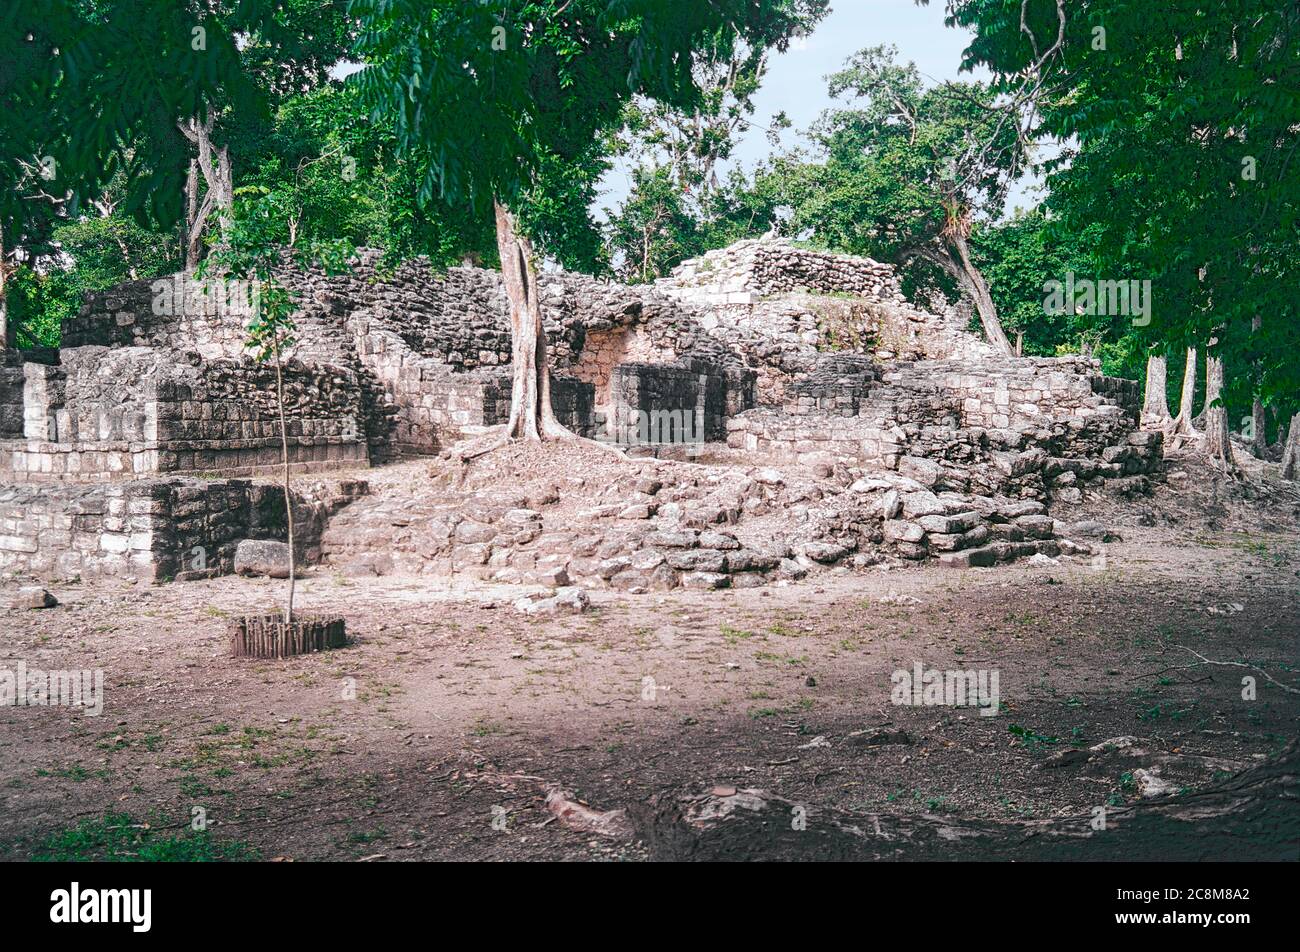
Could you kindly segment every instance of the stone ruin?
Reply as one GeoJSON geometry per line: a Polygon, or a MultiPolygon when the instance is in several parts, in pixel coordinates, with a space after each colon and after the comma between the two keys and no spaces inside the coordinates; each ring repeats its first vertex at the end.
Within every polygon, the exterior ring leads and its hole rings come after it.
{"type": "MultiPolygon", "coordinates": [[[[1138,429],[1138,384],[1104,376],[1093,359],[1002,357],[962,326],[907,302],[891,265],[766,240],[741,242],[690,261],[651,286],[625,286],[567,273],[543,274],[541,291],[557,415],[571,429],[651,459],[649,472],[607,489],[626,498],[569,506],[558,533],[543,511],[559,499],[449,491],[428,506],[371,497],[356,470],[442,453],[455,442],[507,421],[512,347],[501,275],[474,267],[436,271],[421,259],[387,270],[378,252],[361,250],[344,276],[285,266],[279,278],[299,296],[298,335],[285,366],[287,432],[304,561],[379,561],[381,570],[468,572],[507,580],[551,582],[578,578],[629,590],[761,583],[826,565],[937,558],[955,565],[986,565],[1022,556],[1088,552],[1047,509],[1078,504],[1086,488],[1143,494],[1163,461],[1160,434],[1138,429]],[[395,532],[393,516],[394,507],[412,513],[395,532]]],[[[194,578],[231,571],[239,541],[284,537],[283,500],[273,482],[282,458],[273,369],[252,359],[244,347],[249,302],[226,286],[181,275],[159,282],[138,281],[88,296],[78,316],[66,321],[59,351],[4,351],[0,358],[0,571],[40,577],[194,578]]]]}

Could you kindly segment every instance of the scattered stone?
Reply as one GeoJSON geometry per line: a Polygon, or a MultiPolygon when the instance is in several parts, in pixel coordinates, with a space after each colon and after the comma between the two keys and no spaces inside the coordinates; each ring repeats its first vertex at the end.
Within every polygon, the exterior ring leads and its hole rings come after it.
{"type": "Polygon", "coordinates": [[[290,549],[287,543],[270,540],[253,540],[245,539],[237,545],[234,557],[234,572],[242,576],[260,576],[278,579],[288,579],[290,570],[290,549]]]}
{"type": "Polygon", "coordinates": [[[908,519],[915,519],[922,516],[931,515],[942,515],[946,513],[946,508],[941,500],[931,492],[921,492],[908,493],[903,496],[903,514],[908,519]]]}
{"type": "Polygon", "coordinates": [[[801,547],[802,554],[816,562],[824,564],[832,564],[838,562],[848,554],[847,549],[840,545],[824,542],[808,542],[801,547]]]}
{"type": "Polygon", "coordinates": [[[477,544],[489,542],[496,537],[497,531],[493,526],[467,519],[459,523],[455,530],[455,537],[458,542],[465,544],[477,544]]]}
{"type": "Polygon", "coordinates": [[[45,589],[39,586],[21,586],[11,604],[11,608],[18,610],[36,610],[56,607],[59,603],[56,597],[45,589]]]}
{"type": "Polygon", "coordinates": [[[947,567],[956,568],[989,567],[995,565],[998,560],[998,551],[993,545],[962,551],[942,554],[938,557],[940,564],[947,567]]]}
{"type": "Polygon", "coordinates": [[[680,580],[683,588],[703,590],[715,590],[729,587],[732,581],[732,577],[725,574],[712,572],[696,571],[683,574],[680,580]]]}
{"type": "Polygon", "coordinates": [[[925,531],[920,524],[899,520],[889,520],[884,525],[884,537],[886,541],[896,542],[919,543],[925,538],[925,531]]]}
{"type": "Polygon", "coordinates": [[[929,459],[907,456],[899,458],[898,469],[899,475],[913,479],[924,486],[932,488],[939,482],[942,474],[942,468],[935,462],[929,459]]]}
{"type": "Polygon", "coordinates": [[[735,572],[747,572],[751,571],[762,572],[776,568],[780,562],[779,556],[762,553],[747,549],[742,549],[727,552],[727,564],[730,571],[735,572]]]}
{"type": "Polygon", "coordinates": [[[1138,768],[1132,771],[1133,779],[1142,798],[1149,799],[1169,795],[1177,792],[1176,785],[1160,778],[1160,766],[1153,766],[1149,768],[1138,768]]]}
{"type": "Polygon", "coordinates": [[[694,548],[698,543],[698,537],[695,531],[688,529],[674,532],[662,531],[649,534],[645,539],[646,545],[663,548],[694,548]]]}
{"type": "Polygon", "coordinates": [[[917,522],[926,533],[952,534],[960,534],[973,529],[979,524],[979,514],[972,512],[968,512],[950,516],[930,515],[920,517],[917,522]]]}
{"type": "Polygon", "coordinates": [[[571,585],[571,580],[566,567],[561,565],[556,565],[541,570],[536,573],[537,583],[554,588],[563,588],[571,585]]]}
{"type": "Polygon", "coordinates": [[[696,549],[692,550],[672,550],[666,554],[668,563],[671,567],[682,571],[712,573],[725,573],[727,569],[727,556],[721,551],[709,549],[696,549]]]}
{"type": "Polygon", "coordinates": [[[732,550],[739,549],[741,545],[734,535],[725,532],[705,530],[699,534],[698,542],[701,547],[723,550],[732,550]]]}
{"type": "Polygon", "coordinates": [[[575,614],[584,612],[591,607],[590,597],[583,588],[573,586],[559,588],[553,596],[547,597],[541,594],[534,594],[520,598],[513,604],[516,610],[529,616],[552,616],[562,614],[575,614]]]}
{"type": "Polygon", "coordinates": [[[899,594],[891,590],[887,595],[883,596],[879,599],[879,604],[890,605],[914,605],[921,604],[921,600],[917,597],[906,594],[899,594]]]}
{"type": "Polygon", "coordinates": [[[807,576],[808,569],[796,561],[786,558],[780,560],[777,570],[778,574],[781,578],[793,581],[801,580],[807,576]]]}
{"type": "Polygon", "coordinates": [[[1016,518],[1016,524],[1025,534],[1028,538],[1039,539],[1048,539],[1053,535],[1054,522],[1050,517],[1038,515],[1029,515],[1016,518]]]}

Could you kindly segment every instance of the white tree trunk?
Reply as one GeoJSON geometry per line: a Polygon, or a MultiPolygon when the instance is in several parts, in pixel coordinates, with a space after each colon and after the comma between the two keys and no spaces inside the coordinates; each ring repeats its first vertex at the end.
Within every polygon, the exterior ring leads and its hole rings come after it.
{"type": "Polygon", "coordinates": [[[1300,411],[1291,418],[1283,450],[1282,461],[1282,477],[1291,480],[1300,479],[1300,411]]]}
{"type": "Polygon", "coordinates": [[[511,410],[506,432],[508,437],[533,441],[573,437],[572,433],[555,419],[551,403],[550,378],[533,249],[528,238],[518,232],[514,217],[506,207],[494,202],[497,240],[505,288],[509,304],[512,335],[512,393],[511,410]]]}
{"type": "MultiPolygon", "coordinates": [[[[1211,353],[1207,353],[1207,382],[1205,408],[1205,451],[1213,463],[1223,469],[1235,468],[1230,437],[1230,430],[1226,406],[1214,404],[1222,394],[1224,382],[1224,370],[1222,360],[1211,353]]],[[[1211,341],[1209,346],[1213,347],[1215,342],[1211,341]]]]}
{"type": "Polygon", "coordinates": [[[1180,399],[1179,414],[1168,424],[1167,433],[1173,445],[1196,439],[1200,436],[1192,424],[1197,372],[1197,348],[1188,348],[1180,399]]]}
{"type": "Polygon", "coordinates": [[[197,149],[196,156],[191,162],[187,185],[187,205],[186,268],[193,270],[203,255],[203,238],[208,219],[214,211],[219,214],[227,212],[233,207],[233,174],[227,145],[216,147],[211,139],[215,117],[210,113],[202,122],[194,118],[180,125],[180,130],[197,149]],[[202,174],[206,191],[200,204],[197,200],[197,179],[195,165],[202,174]]]}
{"type": "Polygon", "coordinates": [[[1143,426],[1161,427],[1168,424],[1171,417],[1167,397],[1167,361],[1165,355],[1152,352],[1148,357],[1146,372],[1146,388],[1141,420],[1143,426]]]}

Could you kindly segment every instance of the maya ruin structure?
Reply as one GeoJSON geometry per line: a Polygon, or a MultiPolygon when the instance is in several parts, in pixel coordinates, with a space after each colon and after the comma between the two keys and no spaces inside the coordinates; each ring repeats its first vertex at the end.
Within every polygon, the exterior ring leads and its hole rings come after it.
{"type": "MultiPolygon", "coordinates": [[[[288,444],[302,529],[301,559],[355,572],[461,573],[498,580],[641,591],[759,585],[822,570],[933,559],[964,568],[1035,556],[1088,555],[1089,545],[1072,530],[1070,510],[1087,492],[1144,493],[1163,462],[1160,433],[1140,430],[1138,384],[1104,376],[1091,358],[1016,358],[997,355],[955,317],[933,314],[903,298],[892,266],[809,250],[781,240],[745,241],[685,263],[654,285],[624,286],[570,273],[541,276],[556,413],[575,432],[621,445],[644,465],[612,484],[582,486],[581,474],[556,472],[552,491],[434,485],[410,497],[368,482],[366,469],[439,457],[451,444],[507,420],[512,342],[500,274],[470,267],[437,272],[418,260],[386,273],[376,252],[361,251],[348,275],[287,271],[283,279],[299,295],[298,342],[285,369],[288,444]]],[[[245,310],[180,275],[168,283],[136,282],[89,296],[55,352],[5,350],[0,361],[0,571],[49,579],[111,577],[162,582],[232,572],[241,541],[284,538],[283,502],[275,482],[281,453],[273,370],[244,353],[245,310]]]]}

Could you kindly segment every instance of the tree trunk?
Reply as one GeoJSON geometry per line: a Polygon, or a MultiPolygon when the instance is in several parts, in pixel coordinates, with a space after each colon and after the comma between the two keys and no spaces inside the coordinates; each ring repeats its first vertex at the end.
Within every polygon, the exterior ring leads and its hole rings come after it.
{"type": "Polygon", "coordinates": [[[8,267],[6,259],[3,232],[0,228],[0,350],[13,346],[14,334],[9,322],[7,306],[7,287],[8,267]]]}
{"type": "Polygon", "coordinates": [[[949,260],[945,267],[971,297],[979,314],[985,334],[990,343],[1007,355],[1013,355],[1015,351],[1003,328],[987,283],[982,274],[972,263],[966,238],[960,232],[945,236],[946,246],[944,250],[949,260]],[[956,250],[956,257],[951,253],[956,250]]]}
{"type": "Polygon", "coordinates": [[[187,209],[186,268],[190,270],[197,266],[203,254],[202,241],[208,218],[215,211],[219,213],[229,212],[233,205],[233,174],[227,145],[216,147],[211,138],[215,119],[211,113],[202,121],[194,119],[180,125],[180,130],[197,149],[196,159],[191,160],[190,172],[187,182],[187,209]],[[195,165],[202,174],[206,190],[201,203],[197,205],[197,177],[194,173],[195,165]]]}
{"type": "Polygon", "coordinates": [[[1255,456],[1260,459],[1266,459],[1268,447],[1267,432],[1267,419],[1266,410],[1261,400],[1256,396],[1252,402],[1251,429],[1252,448],[1255,456]]]}
{"type": "Polygon", "coordinates": [[[1178,415],[1167,426],[1167,435],[1175,444],[1189,440],[1199,438],[1200,434],[1195,429],[1192,423],[1197,371],[1197,349],[1193,347],[1187,350],[1187,360],[1184,372],[1178,415]]]}
{"type": "Polygon", "coordinates": [[[1282,462],[1282,478],[1292,480],[1300,479],[1300,411],[1291,418],[1283,449],[1282,462]]]}
{"type": "MultiPolygon", "coordinates": [[[[1267,434],[1267,423],[1265,407],[1257,395],[1252,401],[1251,432],[1252,447],[1255,456],[1260,459],[1265,459],[1268,447],[1267,434]]],[[[1257,313],[1252,320],[1252,332],[1257,333],[1262,327],[1262,318],[1257,313]]]]}
{"type": "Polygon", "coordinates": [[[1148,357],[1146,372],[1146,390],[1141,416],[1142,425],[1158,427],[1167,425],[1171,418],[1167,397],[1167,360],[1164,355],[1151,352],[1148,357]]]}
{"type": "Polygon", "coordinates": [[[201,232],[198,227],[199,200],[198,191],[198,168],[196,159],[190,158],[185,189],[186,212],[182,233],[182,254],[185,270],[193,270],[197,265],[201,256],[201,232]]]}
{"type": "Polygon", "coordinates": [[[497,240],[505,289],[509,303],[512,338],[512,396],[510,416],[506,431],[508,437],[533,441],[564,438],[574,435],[555,419],[551,403],[550,380],[537,277],[533,262],[534,255],[530,240],[518,232],[513,214],[498,202],[494,202],[497,240]]]}
{"type": "MultiPolygon", "coordinates": [[[[1205,408],[1205,451],[1215,465],[1223,469],[1235,468],[1230,437],[1230,431],[1226,406],[1214,404],[1221,397],[1224,381],[1224,372],[1222,360],[1207,351],[1207,382],[1205,408]]],[[[1211,340],[1210,347],[1214,347],[1215,341],[1211,340]]]]}

